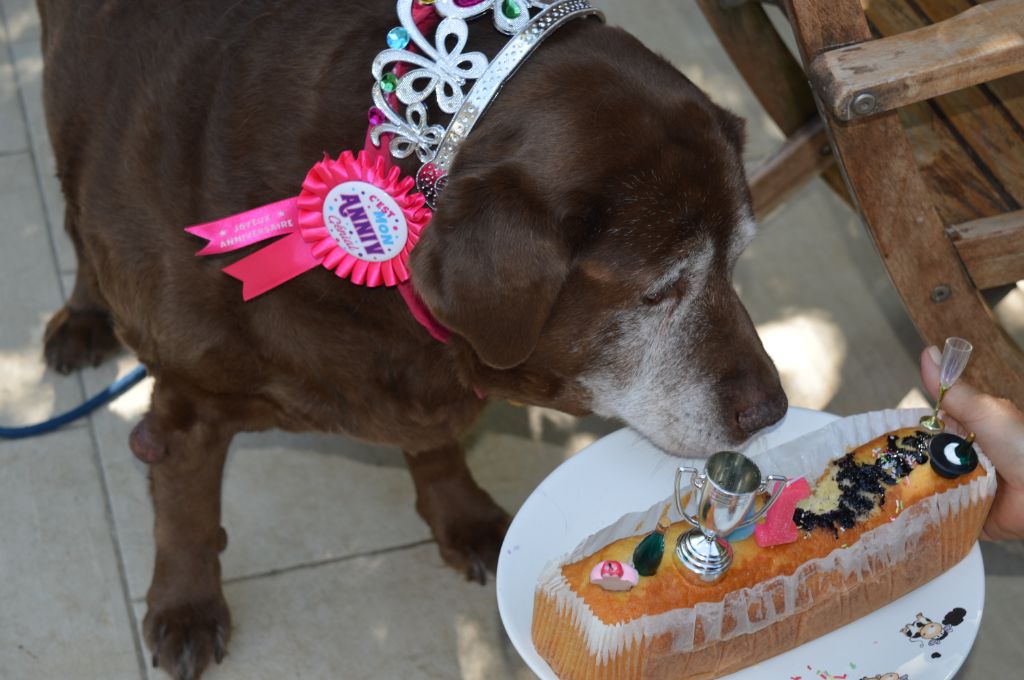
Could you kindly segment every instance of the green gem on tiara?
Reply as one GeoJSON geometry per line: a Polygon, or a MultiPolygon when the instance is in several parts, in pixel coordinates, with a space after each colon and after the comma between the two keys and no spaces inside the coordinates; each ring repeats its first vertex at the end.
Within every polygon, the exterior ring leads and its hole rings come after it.
{"type": "Polygon", "coordinates": [[[517,1],[518,0],[503,0],[502,7],[502,12],[506,18],[513,20],[517,19],[522,15],[522,10],[517,1]]]}
{"type": "Polygon", "coordinates": [[[398,84],[398,77],[393,73],[389,72],[382,77],[380,81],[380,86],[383,91],[387,93],[391,93],[394,92],[398,84]]]}

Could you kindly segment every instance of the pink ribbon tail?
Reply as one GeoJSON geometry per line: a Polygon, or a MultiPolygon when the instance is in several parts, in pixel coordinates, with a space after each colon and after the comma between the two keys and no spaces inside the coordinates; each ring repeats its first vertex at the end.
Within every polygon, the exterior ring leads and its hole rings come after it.
{"type": "Polygon", "coordinates": [[[189,233],[209,241],[196,255],[201,256],[219,254],[234,251],[264,240],[280,236],[295,230],[298,216],[297,198],[293,197],[262,206],[245,212],[184,229],[189,233]]]}
{"type": "Polygon", "coordinates": [[[319,265],[321,260],[311,254],[309,246],[298,232],[294,232],[285,237],[224,268],[223,272],[243,282],[243,300],[248,301],[319,265]]]}

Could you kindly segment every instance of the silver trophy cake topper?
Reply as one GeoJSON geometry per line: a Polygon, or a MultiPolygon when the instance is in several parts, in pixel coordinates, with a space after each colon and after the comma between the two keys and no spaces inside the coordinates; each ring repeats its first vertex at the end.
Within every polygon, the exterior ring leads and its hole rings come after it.
{"type": "Polygon", "coordinates": [[[677,510],[683,518],[696,528],[682,534],[677,542],[676,557],[700,583],[710,584],[721,578],[731,565],[733,556],[732,548],[725,537],[733,531],[752,524],[762,517],[775,502],[786,485],[787,477],[772,474],[763,480],[758,465],[741,453],[730,451],[720,451],[709,458],[702,473],[693,467],[680,467],[676,473],[674,495],[677,510]],[[696,513],[692,516],[684,510],[682,481],[684,474],[691,474],[690,484],[696,495],[696,513]],[[765,493],[769,494],[761,509],[748,516],[757,496],[765,493]],[[768,485],[774,485],[769,493],[768,485]]]}

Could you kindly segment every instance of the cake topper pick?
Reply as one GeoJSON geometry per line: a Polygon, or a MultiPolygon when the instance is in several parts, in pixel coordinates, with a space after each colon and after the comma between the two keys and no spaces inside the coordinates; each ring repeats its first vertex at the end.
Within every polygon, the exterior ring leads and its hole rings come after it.
{"type": "Polygon", "coordinates": [[[948,478],[955,478],[972,472],[979,465],[979,459],[973,445],[975,435],[972,431],[966,439],[950,433],[941,433],[931,438],[929,445],[931,466],[934,471],[941,476],[948,478]]]}
{"type": "Polygon", "coordinates": [[[679,536],[675,553],[677,559],[686,568],[682,571],[700,584],[710,584],[719,580],[731,565],[733,557],[732,548],[725,536],[737,529],[756,522],[771,508],[785,487],[787,480],[785,476],[769,475],[763,479],[757,465],[741,453],[730,451],[722,451],[710,456],[702,473],[693,467],[680,467],[676,473],[674,495],[677,511],[695,528],[679,536]],[[696,493],[696,515],[688,514],[681,499],[683,476],[686,472],[691,475],[690,485],[696,493]],[[763,505],[756,513],[747,514],[760,494],[769,494],[763,505]]]}
{"type": "Polygon", "coordinates": [[[920,421],[920,426],[931,434],[938,434],[944,430],[945,425],[939,416],[942,401],[945,394],[955,383],[962,373],[967,363],[973,348],[970,342],[962,338],[956,337],[951,337],[946,339],[940,367],[939,392],[932,415],[923,417],[920,421]]]}
{"type": "Polygon", "coordinates": [[[632,558],[633,566],[641,576],[653,576],[659,567],[664,553],[665,539],[665,534],[670,524],[664,511],[654,531],[648,534],[635,548],[632,558]]]}

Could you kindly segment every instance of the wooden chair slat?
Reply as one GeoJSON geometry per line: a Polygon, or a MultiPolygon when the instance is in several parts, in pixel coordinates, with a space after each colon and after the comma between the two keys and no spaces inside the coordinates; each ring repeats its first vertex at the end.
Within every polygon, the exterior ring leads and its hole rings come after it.
{"type": "Polygon", "coordinates": [[[915,159],[943,224],[957,224],[1014,210],[1017,206],[1006,198],[993,183],[992,176],[977,164],[975,155],[961,143],[962,138],[936,111],[931,102],[923,102],[899,109],[898,114],[910,141],[915,159]]]}
{"type": "Polygon", "coordinates": [[[790,135],[782,147],[750,174],[749,180],[756,219],[762,219],[810,180],[827,168],[834,167],[835,162],[822,119],[816,115],[812,120],[790,135]]]}
{"type": "Polygon", "coordinates": [[[1024,210],[952,226],[946,229],[963,262],[976,286],[981,289],[991,288],[1012,283],[1024,279],[1024,210]]]}
{"type": "MultiPolygon", "coordinates": [[[[796,60],[774,28],[763,7],[758,2],[738,3],[723,3],[718,0],[697,0],[698,5],[726,51],[761,105],[787,138],[801,128],[805,123],[818,117],[817,108],[802,65],[796,60]]],[[[842,176],[833,162],[822,166],[821,178],[848,204],[852,204],[842,176]]],[[[804,182],[812,177],[804,177],[804,182]]]]}
{"type": "Polygon", "coordinates": [[[697,0],[698,5],[739,72],[761,105],[786,136],[793,133],[817,113],[812,93],[801,65],[793,56],[774,28],[763,7],[756,3],[730,7],[724,6],[717,0],[697,0]]]}
{"type": "MultiPolygon", "coordinates": [[[[980,88],[991,93],[991,99],[1007,112],[1014,120],[1018,128],[1024,130],[1024,77],[1018,74],[989,82],[980,88]]],[[[914,7],[925,17],[932,22],[943,21],[976,5],[976,0],[928,0],[914,3],[914,7]]],[[[883,3],[868,3],[867,13],[869,17],[892,2],[883,3]]]]}

